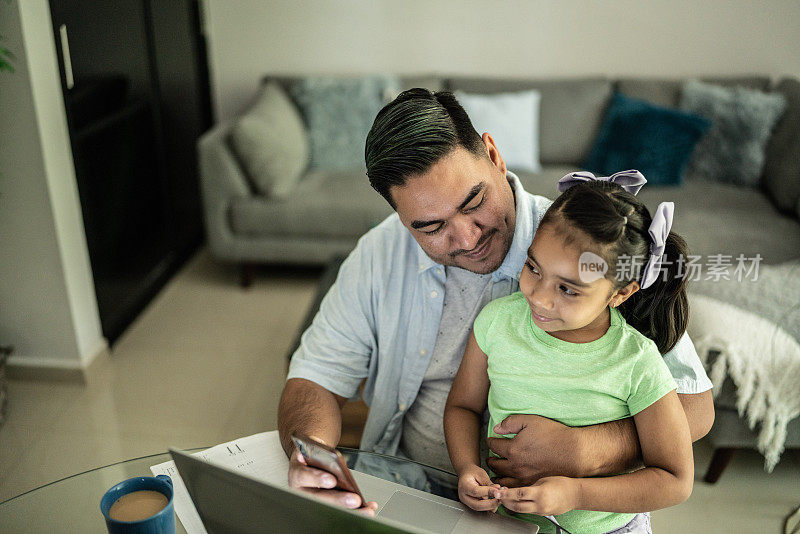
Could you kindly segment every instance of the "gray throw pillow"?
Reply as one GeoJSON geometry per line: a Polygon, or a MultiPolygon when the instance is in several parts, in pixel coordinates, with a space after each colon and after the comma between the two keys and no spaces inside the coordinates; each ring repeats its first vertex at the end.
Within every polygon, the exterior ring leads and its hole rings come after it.
{"type": "Polygon", "coordinates": [[[800,156],[800,80],[788,77],[781,80],[772,91],[782,94],[786,100],[787,106],[783,116],[777,124],[766,148],[765,155],[766,160],[762,177],[762,184],[771,197],[776,206],[783,212],[791,213],[800,201],[800,156]]]}
{"type": "Polygon", "coordinates": [[[705,179],[747,186],[757,186],[762,172],[765,158],[764,151],[773,127],[783,112],[786,104],[783,96],[739,87],[728,88],[703,83],[696,80],[689,80],[684,85],[680,106],[682,110],[702,116],[712,122],[712,127],[696,147],[685,174],[687,180],[705,179]]]}
{"type": "Polygon", "coordinates": [[[305,78],[293,86],[290,91],[302,113],[309,132],[312,168],[328,170],[351,170],[364,168],[364,150],[366,137],[377,114],[386,102],[387,95],[396,93],[399,82],[392,76],[370,76],[357,78],[311,77],[305,78]]]}
{"type": "Polygon", "coordinates": [[[796,209],[795,209],[797,217],[800,218],[800,198],[798,198],[796,209]]]}
{"type": "Polygon", "coordinates": [[[242,163],[257,192],[270,198],[283,199],[292,192],[308,164],[309,154],[309,143],[303,122],[299,112],[281,87],[274,82],[268,82],[262,89],[254,105],[236,122],[231,131],[231,145],[242,163]]]}

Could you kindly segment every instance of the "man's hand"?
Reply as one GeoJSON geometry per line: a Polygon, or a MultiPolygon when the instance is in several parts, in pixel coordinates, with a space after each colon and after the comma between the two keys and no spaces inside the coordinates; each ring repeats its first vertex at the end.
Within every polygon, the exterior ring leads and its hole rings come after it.
{"type": "Polygon", "coordinates": [[[501,485],[492,483],[486,471],[478,466],[472,466],[460,472],[458,483],[458,495],[462,503],[477,511],[496,511],[500,503],[498,499],[498,492],[501,488],[501,485]]]}
{"type": "Polygon", "coordinates": [[[516,414],[508,417],[494,428],[495,434],[518,434],[512,438],[488,438],[488,447],[501,458],[488,457],[487,464],[496,474],[495,482],[506,487],[532,486],[542,477],[553,475],[561,475],[575,477],[580,476],[582,453],[580,445],[581,428],[569,427],[553,420],[535,415],[516,414]]]}
{"type": "Polygon", "coordinates": [[[295,450],[290,457],[290,465],[288,473],[288,480],[290,487],[300,489],[332,503],[351,509],[358,509],[357,511],[373,517],[379,505],[373,501],[362,504],[360,497],[356,494],[340,490],[333,489],[336,485],[336,479],[334,475],[325,471],[308,466],[299,451],[295,450]]]}
{"type": "Polygon", "coordinates": [[[531,486],[500,490],[500,501],[507,509],[521,513],[533,513],[539,515],[558,515],[576,508],[579,502],[580,484],[577,479],[557,476],[542,478],[531,486]]]}

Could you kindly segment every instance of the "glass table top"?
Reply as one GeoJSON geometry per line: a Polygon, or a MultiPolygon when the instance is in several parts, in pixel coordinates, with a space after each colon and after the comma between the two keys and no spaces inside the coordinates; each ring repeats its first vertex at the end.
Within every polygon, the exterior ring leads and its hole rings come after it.
{"type": "MultiPolygon", "coordinates": [[[[122,480],[137,476],[153,476],[149,467],[171,460],[169,452],[127,460],[90,470],[53,482],[0,503],[0,532],[70,532],[101,533],[106,532],[105,523],[99,508],[100,499],[107,490],[122,480]]],[[[409,460],[351,449],[340,448],[350,468],[448,498],[457,499],[457,477],[451,473],[409,460]]],[[[180,521],[176,521],[176,533],[186,533],[180,521]]],[[[191,453],[201,451],[206,448],[198,448],[185,451],[191,453]]]]}

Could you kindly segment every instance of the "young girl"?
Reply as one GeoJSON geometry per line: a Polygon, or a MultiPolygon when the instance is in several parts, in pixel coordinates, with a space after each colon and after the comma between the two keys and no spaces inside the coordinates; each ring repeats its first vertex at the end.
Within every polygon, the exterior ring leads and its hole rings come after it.
{"type": "Polygon", "coordinates": [[[570,533],[650,532],[649,517],[645,512],[678,504],[689,497],[693,483],[693,459],[688,425],[671,375],[661,355],[672,348],[685,331],[689,313],[684,280],[678,259],[686,255],[685,241],[671,231],[672,203],[661,203],[654,217],[634,195],[646,181],[638,171],[627,171],[608,178],[596,178],[590,173],[572,173],[559,180],[560,195],[546,212],[528,250],[528,257],[520,277],[520,292],[491,302],[479,313],[445,406],[444,423],[448,451],[459,478],[459,498],[475,510],[494,510],[501,506],[540,526],[543,532],[552,531],[553,524],[540,516],[549,516],[570,533]],[[586,426],[634,416],[645,468],[633,472],[602,478],[545,477],[528,487],[500,488],[479,465],[479,428],[487,403],[490,415],[489,436],[497,437],[493,428],[510,414],[520,413],[541,415],[571,426],[586,426]]]}

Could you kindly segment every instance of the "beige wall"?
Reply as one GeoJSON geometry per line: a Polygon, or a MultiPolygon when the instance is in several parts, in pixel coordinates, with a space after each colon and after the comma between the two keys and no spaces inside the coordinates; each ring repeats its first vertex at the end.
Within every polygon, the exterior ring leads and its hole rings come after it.
{"type": "Polygon", "coordinates": [[[0,3],[0,32],[4,37],[3,44],[14,52],[16,72],[12,75],[0,73],[0,188],[0,343],[15,345],[16,351],[11,364],[28,367],[83,368],[106,347],[101,331],[82,221],[53,40],[48,3],[44,0],[0,3]]]}
{"type": "Polygon", "coordinates": [[[368,72],[474,74],[505,76],[554,76],[569,77],[596,74],[680,77],[688,75],[766,74],[774,76],[785,74],[800,75],[800,0],[782,0],[520,0],[516,1],[454,0],[204,0],[215,111],[219,120],[234,116],[248,103],[264,73],[364,73],[368,72]]]}

